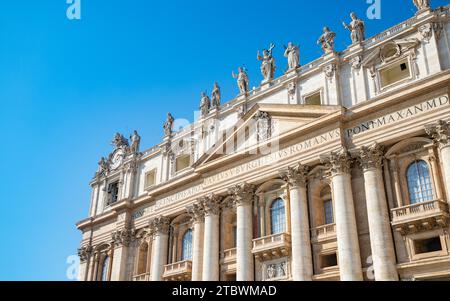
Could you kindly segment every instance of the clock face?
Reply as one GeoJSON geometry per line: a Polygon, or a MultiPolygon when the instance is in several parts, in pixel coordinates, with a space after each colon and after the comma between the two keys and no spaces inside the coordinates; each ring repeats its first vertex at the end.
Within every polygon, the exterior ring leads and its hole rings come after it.
{"type": "Polygon", "coordinates": [[[122,164],[123,160],[123,158],[124,154],[122,150],[119,150],[115,152],[111,160],[111,165],[110,165],[112,170],[114,170],[118,168],[122,164]]]}

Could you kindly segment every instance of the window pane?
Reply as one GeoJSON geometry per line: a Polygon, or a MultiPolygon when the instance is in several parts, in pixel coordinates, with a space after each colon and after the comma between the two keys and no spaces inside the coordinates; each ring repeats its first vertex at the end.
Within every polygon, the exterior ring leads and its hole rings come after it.
{"type": "Polygon", "coordinates": [[[430,201],[434,199],[434,195],[428,165],[425,161],[416,161],[410,165],[407,171],[407,178],[410,200],[411,204],[416,204],[422,202],[430,201]]]}
{"type": "Polygon", "coordinates": [[[182,261],[189,260],[193,259],[192,258],[192,230],[188,230],[183,237],[182,244],[182,261]]]}
{"type": "Polygon", "coordinates": [[[273,234],[277,234],[285,232],[285,209],[284,202],[282,199],[278,199],[273,202],[270,210],[271,218],[271,233],[273,234]]]}
{"type": "Polygon", "coordinates": [[[324,211],[325,223],[326,225],[335,223],[334,222],[333,209],[333,207],[332,200],[328,200],[324,202],[324,211]]]}
{"type": "Polygon", "coordinates": [[[107,281],[107,277],[109,264],[109,258],[110,257],[106,256],[103,262],[101,278],[102,281],[107,281]]]}

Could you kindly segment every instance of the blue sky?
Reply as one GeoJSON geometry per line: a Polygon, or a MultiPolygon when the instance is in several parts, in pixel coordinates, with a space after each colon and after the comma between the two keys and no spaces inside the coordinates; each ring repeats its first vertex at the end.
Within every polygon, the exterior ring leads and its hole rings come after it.
{"type": "MultiPolygon", "coordinates": [[[[262,80],[255,52],[275,42],[279,76],[286,65],[282,45],[292,41],[301,45],[301,60],[304,64],[319,57],[322,53],[316,42],[325,24],[337,32],[336,47],[342,51],[350,42],[349,33],[341,26],[342,21],[349,21],[349,12],[354,11],[367,22],[367,35],[371,36],[412,16],[415,10],[411,0],[382,0],[381,20],[366,20],[367,0],[269,1],[216,1],[81,0],[82,20],[70,22],[66,17],[66,0],[50,0],[32,1],[2,0],[0,6],[0,128],[3,138],[0,159],[1,172],[0,177],[0,280],[66,280],[67,257],[76,253],[81,237],[75,226],[76,222],[87,217],[90,193],[89,183],[95,171],[98,159],[111,151],[110,141],[117,130],[128,136],[134,128],[141,133],[143,149],[160,142],[162,134],[162,124],[169,110],[177,118],[193,119],[193,111],[198,108],[200,91],[211,90],[215,79],[221,84],[224,100],[231,100],[237,93],[237,86],[230,73],[243,63],[248,68],[252,87],[262,80]]],[[[433,0],[433,6],[446,5],[447,1],[433,0]]]]}

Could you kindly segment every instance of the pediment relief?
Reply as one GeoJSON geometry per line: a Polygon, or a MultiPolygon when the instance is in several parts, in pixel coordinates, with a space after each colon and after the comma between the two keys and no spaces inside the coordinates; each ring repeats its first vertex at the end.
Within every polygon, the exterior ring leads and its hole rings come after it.
{"type": "Polygon", "coordinates": [[[420,41],[416,38],[407,38],[405,39],[394,40],[383,45],[377,48],[367,55],[362,62],[362,66],[369,68],[375,65],[380,64],[386,64],[402,56],[412,50],[415,56],[415,49],[420,45],[420,41]]]}

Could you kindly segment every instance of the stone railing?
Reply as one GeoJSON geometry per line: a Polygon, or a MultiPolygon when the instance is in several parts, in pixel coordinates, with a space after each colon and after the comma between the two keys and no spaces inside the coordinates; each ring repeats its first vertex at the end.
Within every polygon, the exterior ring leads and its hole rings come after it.
{"type": "Polygon", "coordinates": [[[133,276],[133,281],[149,281],[150,277],[150,274],[148,273],[144,273],[139,275],[133,276]]]}
{"type": "Polygon", "coordinates": [[[221,261],[224,263],[229,263],[234,262],[236,261],[237,249],[235,248],[231,248],[233,249],[228,249],[222,252],[221,257],[221,261]]]}
{"type": "Polygon", "coordinates": [[[365,41],[364,44],[367,47],[369,47],[376,43],[381,42],[394,35],[400,32],[413,26],[417,20],[416,16],[413,17],[378,34],[373,37],[370,38],[365,41]]]}
{"type": "Polygon", "coordinates": [[[327,224],[329,225],[325,225],[312,229],[311,232],[312,240],[316,242],[318,242],[336,238],[336,224],[327,224]]]}
{"type": "Polygon", "coordinates": [[[253,248],[252,253],[258,258],[256,259],[267,260],[274,258],[277,258],[285,256],[289,254],[291,243],[291,238],[290,234],[286,233],[279,233],[281,234],[276,234],[256,239],[253,240],[253,248]]]}
{"type": "Polygon", "coordinates": [[[441,200],[434,200],[430,201],[419,203],[398,208],[392,209],[392,223],[398,232],[407,233],[422,230],[432,229],[440,226],[444,228],[447,224],[450,217],[448,205],[447,203],[441,200]]]}
{"type": "Polygon", "coordinates": [[[163,277],[165,280],[180,281],[190,280],[191,279],[192,269],[192,262],[189,260],[185,261],[183,261],[170,264],[164,266],[164,272],[163,277]]]}

